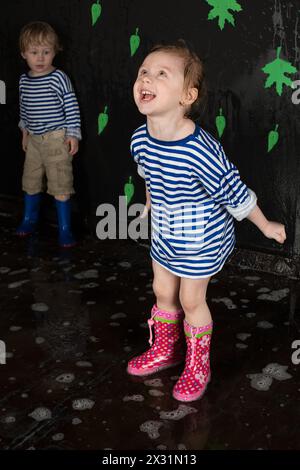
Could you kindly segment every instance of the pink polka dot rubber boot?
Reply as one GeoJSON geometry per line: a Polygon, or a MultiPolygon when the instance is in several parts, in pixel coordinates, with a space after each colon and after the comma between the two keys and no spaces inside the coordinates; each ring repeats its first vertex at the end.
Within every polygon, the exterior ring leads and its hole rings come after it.
{"type": "Polygon", "coordinates": [[[188,402],[200,399],[204,393],[210,380],[210,346],[213,323],[210,324],[203,327],[194,327],[190,325],[184,319],[184,329],[186,337],[187,349],[185,367],[183,372],[176,384],[173,390],[173,397],[179,401],[188,402]]]}
{"type": "Polygon", "coordinates": [[[161,370],[178,365],[184,360],[185,346],[184,341],[183,322],[184,314],[182,310],[172,313],[159,309],[156,305],[152,308],[151,317],[148,321],[150,332],[149,344],[151,348],[142,354],[130,360],[128,364],[127,371],[130,375],[140,376],[149,375],[161,370]],[[155,339],[153,344],[152,331],[151,326],[154,326],[154,335],[155,339]]]}

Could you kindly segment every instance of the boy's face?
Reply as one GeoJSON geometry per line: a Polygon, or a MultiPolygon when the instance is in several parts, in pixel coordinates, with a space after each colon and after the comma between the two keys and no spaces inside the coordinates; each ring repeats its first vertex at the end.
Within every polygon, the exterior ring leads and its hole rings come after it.
{"type": "Polygon", "coordinates": [[[149,54],[144,61],[139,70],[137,78],[133,88],[134,98],[136,105],[141,113],[148,116],[165,116],[173,112],[181,110],[183,114],[185,112],[180,104],[184,95],[184,59],[173,53],[167,53],[162,51],[158,51],[149,54]]]}
{"type": "Polygon", "coordinates": [[[21,55],[26,61],[30,69],[33,76],[41,76],[51,72],[53,69],[52,63],[55,56],[55,52],[53,46],[49,44],[41,44],[43,45],[33,43],[29,45],[27,49],[21,55]]]}

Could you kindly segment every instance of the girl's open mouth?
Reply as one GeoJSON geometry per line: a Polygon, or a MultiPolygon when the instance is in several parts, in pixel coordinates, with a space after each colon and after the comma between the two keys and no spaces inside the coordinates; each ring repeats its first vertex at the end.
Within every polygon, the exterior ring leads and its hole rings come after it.
{"type": "Polygon", "coordinates": [[[141,101],[144,102],[148,102],[152,100],[156,97],[156,95],[149,91],[143,90],[141,93],[141,101]]]}

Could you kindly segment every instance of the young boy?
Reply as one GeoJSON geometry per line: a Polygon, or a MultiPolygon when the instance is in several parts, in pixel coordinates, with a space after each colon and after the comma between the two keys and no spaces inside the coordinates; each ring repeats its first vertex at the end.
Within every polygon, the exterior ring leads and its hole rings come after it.
{"type": "Polygon", "coordinates": [[[59,229],[59,244],[63,247],[70,247],[76,244],[70,227],[70,195],[74,193],[73,185],[72,158],[78,151],[78,142],[81,138],[81,125],[79,107],[71,82],[66,74],[52,65],[56,53],[61,50],[57,34],[49,24],[42,22],[33,22],[24,26],[20,35],[20,47],[21,55],[26,61],[30,70],[21,76],[19,85],[20,97],[20,119],[19,126],[22,131],[22,146],[26,155],[23,172],[22,187],[25,194],[25,206],[23,220],[16,232],[18,236],[26,236],[33,232],[37,223],[44,175],[47,177],[47,192],[55,198],[59,229]]]}

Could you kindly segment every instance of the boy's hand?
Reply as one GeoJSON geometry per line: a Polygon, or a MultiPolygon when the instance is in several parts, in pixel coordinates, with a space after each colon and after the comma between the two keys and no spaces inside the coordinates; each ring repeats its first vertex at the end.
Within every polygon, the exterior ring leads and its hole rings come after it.
{"type": "Polygon", "coordinates": [[[27,149],[28,141],[28,134],[27,132],[23,132],[22,137],[22,148],[25,153],[26,153],[27,149]]]}
{"type": "Polygon", "coordinates": [[[274,239],[278,242],[282,244],[283,244],[286,239],[286,234],[284,225],[280,223],[271,221],[268,221],[263,230],[263,234],[268,238],[270,239],[274,239]]]}
{"type": "Polygon", "coordinates": [[[65,139],[65,141],[68,147],[69,152],[73,157],[78,151],[78,147],[79,147],[78,143],[78,139],[76,137],[68,136],[65,139]]]}

